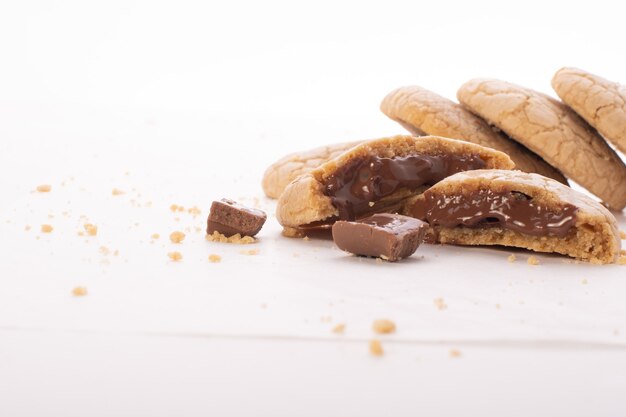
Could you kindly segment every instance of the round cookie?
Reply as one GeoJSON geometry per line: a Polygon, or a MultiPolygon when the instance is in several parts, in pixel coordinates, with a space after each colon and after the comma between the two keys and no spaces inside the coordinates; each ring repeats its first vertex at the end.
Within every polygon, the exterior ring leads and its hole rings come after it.
{"type": "Polygon", "coordinates": [[[562,172],[569,178],[580,184],[599,197],[614,210],[622,210],[626,205],[626,167],[619,157],[593,129],[572,110],[562,103],[536,91],[498,80],[486,79],[474,79],[461,86],[457,94],[459,101],[471,111],[502,130],[510,137],[526,146],[562,172]]]}
{"type": "Polygon", "coordinates": [[[526,172],[534,172],[566,184],[566,179],[560,172],[525,147],[496,131],[483,120],[460,105],[419,86],[408,86],[396,89],[387,95],[381,103],[381,111],[404,127],[410,132],[417,135],[433,135],[458,139],[495,149],[505,153],[515,162],[517,169],[526,172]]]}
{"type": "Polygon", "coordinates": [[[626,154],[626,87],[598,76],[579,69],[565,67],[556,72],[552,80],[552,86],[561,99],[600,133],[605,138],[612,143],[622,152],[626,154]]]}

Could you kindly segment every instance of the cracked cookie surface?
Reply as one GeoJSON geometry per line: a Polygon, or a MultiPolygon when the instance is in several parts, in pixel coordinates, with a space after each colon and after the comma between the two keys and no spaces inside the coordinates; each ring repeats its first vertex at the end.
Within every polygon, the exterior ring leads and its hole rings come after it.
{"type": "Polygon", "coordinates": [[[621,152],[626,153],[626,86],[607,80],[601,77],[579,69],[565,67],[556,72],[552,80],[552,86],[561,99],[600,133],[605,138],[617,147],[621,152]]]}
{"type": "Polygon", "coordinates": [[[508,154],[515,164],[517,169],[527,172],[534,172],[566,184],[566,178],[556,169],[547,163],[537,155],[520,144],[493,129],[489,124],[460,105],[419,86],[408,86],[396,89],[387,95],[381,103],[381,111],[393,120],[399,123],[410,132],[417,135],[434,135],[467,141],[483,146],[489,147],[508,154]]]}
{"type": "Polygon", "coordinates": [[[626,167],[619,157],[593,129],[571,109],[564,104],[548,96],[533,90],[502,81],[490,79],[474,79],[464,84],[458,91],[457,96],[460,102],[470,110],[500,129],[513,139],[521,143],[572,179],[599,197],[613,209],[622,210],[626,205],[626,167]]]}

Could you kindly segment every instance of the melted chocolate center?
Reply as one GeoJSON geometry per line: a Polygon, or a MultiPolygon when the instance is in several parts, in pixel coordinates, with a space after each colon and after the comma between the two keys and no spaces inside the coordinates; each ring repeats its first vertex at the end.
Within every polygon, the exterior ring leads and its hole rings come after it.
{"type": "Polygon", "coordinates": [[[432,226],[441,226],[451,228],[458,226],[471,227],[497,226],[534,236],[551,236],[564,237],[575,224],[577,207],[570,204],[564,204],[561,208],[549,209],[544,206],[533,203],[532,198],[520,192],[513,191],[501,193],[497,193],[490,190],[480,190],[466,196],[462,195],[445,196],[424,192],[424,200],[418,200],[409,211],[412,216],[426,221],[432,226]]]}
{"type": "Polygon", "coordinates": [[[422,186],[431,186],[445,178],[457,172],[484,168],[486,164],[478,155],[412,155],[410,156],[389,158],[373,156],[352,161],[340,168],[325,181],[324,194],[331,197],[333,205],[338,209],[340,219],[354,219],[362,215],[373,211],[371,203],[378,201],[402,188],[412,191],[422,186]]]}

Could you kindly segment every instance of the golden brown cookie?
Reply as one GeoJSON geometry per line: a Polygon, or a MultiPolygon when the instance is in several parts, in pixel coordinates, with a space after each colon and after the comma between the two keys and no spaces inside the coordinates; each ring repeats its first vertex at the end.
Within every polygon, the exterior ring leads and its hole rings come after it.
{"type": "Polygon", "coordinates": [[[463,245],[500,245],[524,248],[540,252],[555,252],[595,263],[613,263],[620,253],[621,243],[615,217],[603,206],[589,197],[551,179],[539,175],[505,170],[476,170],[455,174],[443,180],[420,195],[407,200],[403,209],[403,213],[428,222],[431,228],[430,232],[435,241],[463,245]]]}
{"type": "Polygon", "coordinates": [[[620,210],[626,206],[626,167],[619,157],[593,129],[572,110],[562,103],[536,91],[498,80],[476,79],[463,84],[457,93],[459,101],[471,111],[475,113],[536,153],[571,179],[577,182],[599,197],[613,209],[620,210]]]}
{"type": "Polygon", "coordinates": [[[538,156],[517,142],[496,131],[483,120],[460,105],[419,86],[400,87],[388,94],[381,103],[381,111],[415,135],[434,135],[463,140],[495,149],[508,154],[515,164],[517,169],[527,172],[534,172],[554,179],[564,183],[568,183],[561,173],[538,156]]]}
{"type": "Polygon", "coordinates": [[[308,172],[356,145],[364,141],[353,141],[320,147],[306,151],[293,153],[285,156],[268,167],[265,172],[262,181],[262,187],[267,197],[276,199],[280,197],[286,186],[297,177],[308,172]]]}
{"type": "Polygon", "coordinates": [[[454,173],[470,169],[494,168],[513,169],[515,165],[506,154],[492,149],[461,141],[432,136],[416,137],[406,135],[368,141],[356,146],[296,179],[290,183],[280,197],[277,206],[277,220],[286,228],[298,229],[330,224],[336,220],[360,218],[378,212],[390,212],[398,209],[401,201],[424,190],[429,186],[454,173]]]}
{"type": "Polygon", "coordinates": [[[552,86],[561,99],[609,141],[615,145],[621,152],[626,153],[626,87],[598,76],[576,68],[561,68],[554,76],[552,80],[552,86]]]}

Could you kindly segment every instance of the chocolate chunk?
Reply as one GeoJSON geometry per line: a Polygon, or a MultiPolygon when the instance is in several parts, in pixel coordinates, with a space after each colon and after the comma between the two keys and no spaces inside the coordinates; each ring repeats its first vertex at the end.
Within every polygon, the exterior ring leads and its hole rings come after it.
{"type": "Polygon", "coordinates": [[[332,228],[333,241],[342,250],[363,256],[380,257],[392,262],[412,255],[421,243],[427,228],[426,222],[413,218],[396,214],[381,213],[356,221],[337,221],[332,228]]]}
{"type": "Polygon", "coordinates": [[[207,233],[211,234],[215,231],[229,237],[236,234],[244,236],[254,236],[260,231],[265,222],[267,217],[265,212],[255,209],[246,207],[228,199],[223,199],[220,201],[214,201],[211,206],[210,212],[207,222],[207,233]]]}
{"type": "Polygon", "coordinates": [[[463,171],[485,168],[486,164],[478,155],[460,155],[452,154],[430,155],[418,154],[409,156],[388,158],[375,156],[355,160],[340,169],[326,180],[324,194],[331,197],[333,205],[338,209],[340,218],[346,220],[353,220],[371,211],[371,203],[378,201],[402,188],[413,191],[422,186],[430,186],[453,174],[463,171]]]}
{"type": "Polygon", "coordinates": [[[551,208],[535,203],[531,197],[518,191],[502,192],[495,192],[491,190],[477,190],[466,195],[462,194],[452,195],[438,195],[427,190],[423,195],[424,199],[418,199],[413,206],[407,210],[408,214],[426,221],[432,226],[454,227],[458,226],[471,227],[491,227],[496,226],[535,236],[552,236],[565,237],[576,223],[576,215],[578,208],[570,204],[563,204],[558,207],[551,208]]]}

